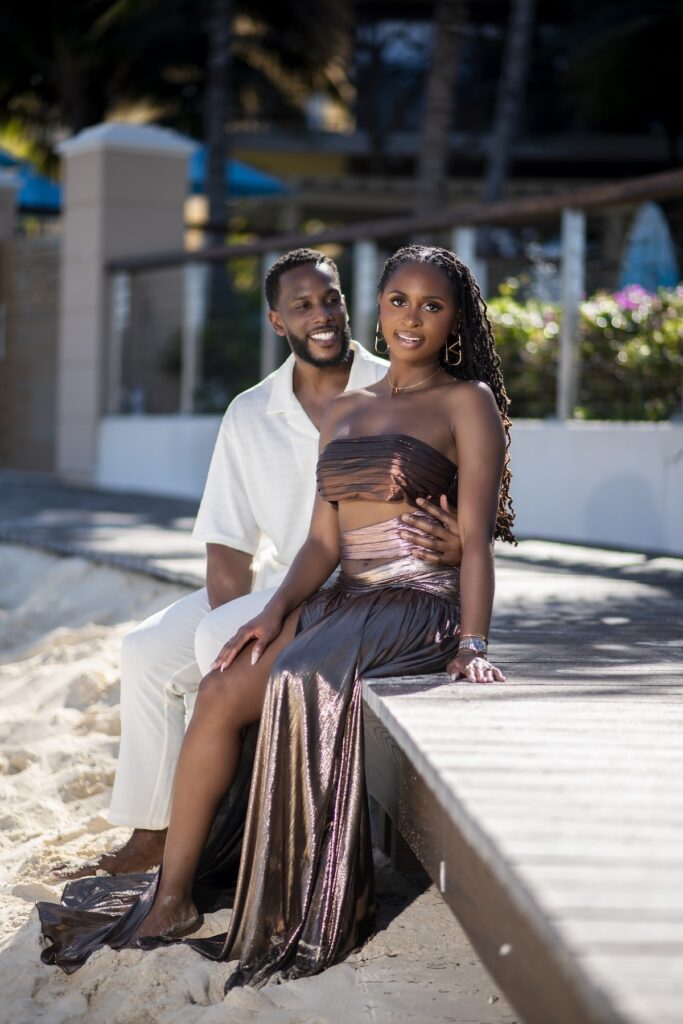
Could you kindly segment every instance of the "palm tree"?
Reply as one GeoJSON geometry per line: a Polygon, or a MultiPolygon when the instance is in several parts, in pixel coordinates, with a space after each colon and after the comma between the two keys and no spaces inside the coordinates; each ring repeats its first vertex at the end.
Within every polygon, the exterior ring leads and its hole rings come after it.
{"type": "Polygon", "coordinates": [[[455,113],[456,85],[463,32],[467,19],[467,0],[436,0],[434,8],[434,41],[431,66],[426,87],[424,126],[420,142],[414,203],[415,213],[419,215],[436,209],[443,204],[448,171],[449,142],[455,113]]]}
{"type": "Polygon", "coordinates": [[[528,73],[535,12],[535,0],[513,0],[511,8],[500,77],[499,77],[493,125],[490,139],[483,191],[483,200],[488,202],[495,201],[501,197],[511,163],[513,135],[518,128],[528,73]]]}
{"type": "Polygon", "coordinates": [[[209,41],[207,67],[207,113],[206,136],[208,149],[207,190],[209,217],[208,239],[210,244],[221,244],[224,239],[225,227],[225,166],[228,153],[227,128],[229,104],[230,41],[232,18],[232,0],[212,0],[208,28],[209,41]]]}
{"type": "Polygon", "coordinates": [[[676,167],[681,161],[679,138],[683,129],[683,106],[680,101],[680,42],[683,31],[683,0],[576,0],[571,6],[573,19],[568,26],[568,67],[565,77],[575,99],[580,127],[604,130],[659,132],[666,144],[668,163],[676,167]]]}
{"type": "MultiPolygon", "coordinates": [[[[284,118],[303,123],[305,98],[313,88],[334,92],[335,84],[325,69],[347,43],[347,7],[342,0],[321,0],[312,19],[309,4],[302,0],[282,4],[272,0],[154,0],[91,0],[86,4],[63,0],[41,0],[29,5],[23,0],[4,0],[0,7],[0,128],[12,122],[41,147],[47,159],[56,140],[138,104],[148,117],[199,137],[206,136],[207,121],[226,124],[226,113],[207,115],[207,82],[212,75],[224,83],[232,50],[231,117],[239,117],[244,89],[257,99],[263,119],[284,118]],[[230,47],[230,28],[239,16],[248,23],[246,33],[237,32],[230,47]],[[285,66],[288,78],[285,88],[285,76],[277,71],[285,66]],[[300,84],[298,94],[290,85],[295,80],[300,84]]],[[[209,108],[215,112],[219,93],[213,90],[209,108]]]]}

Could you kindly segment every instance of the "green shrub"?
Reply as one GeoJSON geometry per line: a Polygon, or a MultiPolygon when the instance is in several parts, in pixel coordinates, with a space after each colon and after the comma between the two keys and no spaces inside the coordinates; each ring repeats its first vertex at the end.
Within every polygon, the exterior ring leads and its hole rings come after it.
{"type": "MultiPolygon", "coordinates": [[[[634,285],[616,293],[598,292],[581,305],[579,396],[575,414],[578,418],[589,419],[659,421],[681,413],[683,401],[683,286],[651,294],[634,285]]],[[[559,337],[560,309],[558,305],[534,300],[520,301],[517,296],[517,283],[511,280],[488,305],[514,417],[548,417],[554,414],[559,337]]]]}

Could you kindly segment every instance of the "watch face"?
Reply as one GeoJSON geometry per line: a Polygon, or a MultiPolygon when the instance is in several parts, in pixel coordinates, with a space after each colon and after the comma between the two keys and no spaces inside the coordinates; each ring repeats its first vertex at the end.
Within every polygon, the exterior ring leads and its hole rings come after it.
{"type": "Polygon", "coordinates": [[[459,646],[460,648],[473,651],[477,653],[486,654],[487,650],[487,643],[482,639],[474,637],[469,637],[460,642],[459,646]]]}

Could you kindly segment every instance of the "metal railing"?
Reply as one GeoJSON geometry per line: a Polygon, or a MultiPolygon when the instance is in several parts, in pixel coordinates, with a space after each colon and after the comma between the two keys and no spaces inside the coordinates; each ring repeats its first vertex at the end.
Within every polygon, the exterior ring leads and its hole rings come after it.
{"type": "Polygon", "coordinates": [[[556,255],[550,262],[561,310],[554,409],[557,418],[570,419],[578,402],[580,305],[586,291],[616,276],[607,256],[591,254],[591,238],[602,236],[604,220],[629,213],[641,201],[683,198],[683,168],[669,172],[533,198],[449,208],[428,217],[389,218],[340,225],[315,233],[290,233],[198,251],[174,251],[114,260],[106,266],[110,281],[111,309],[107,389],[109,412],[218,411],[232,395],[278,366],[286,351],[270,326],[261,293],[263,274],[279,254],[299,246],[332,247],[342,263],[342,276],[349,282],[353,335],[371,345],[376,313],[376,288],[383,251],[429,234],[455,250],[472,269],[485,292],[510,273],[538,276],[540,262],[534,253],[557,238],[556,255]],[[476,253],[479,228],[504,230],[516,249],[512,256],[484,260],[476,253]],[[240,344],[245,370],[220,381],[231,361],[220,354],[221,336],[226,350],[240,344]],[[223,313],[209,310],[209,294],[214,296],[221,273],[225,279],[223,313]],[[258,335],[258,353],[253,347],[258,335]]]}

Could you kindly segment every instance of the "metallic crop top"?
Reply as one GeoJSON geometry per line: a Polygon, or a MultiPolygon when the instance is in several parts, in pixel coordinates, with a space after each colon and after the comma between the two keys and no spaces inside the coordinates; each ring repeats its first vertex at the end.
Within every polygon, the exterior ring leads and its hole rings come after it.
{"type": "Polygon", "coordinates": [[[361,500],[395,502],[405,501],[414,506],[418,497],[429,498],[438,503],[441,494],[446,494],[451,505],[457,505],[457,467],[450,459],[427,443],[409,435],[398,433],[333,439],[321,454],[317,466],[317,486],[321,497],[336,506],[339,501],[361,500]]]}

